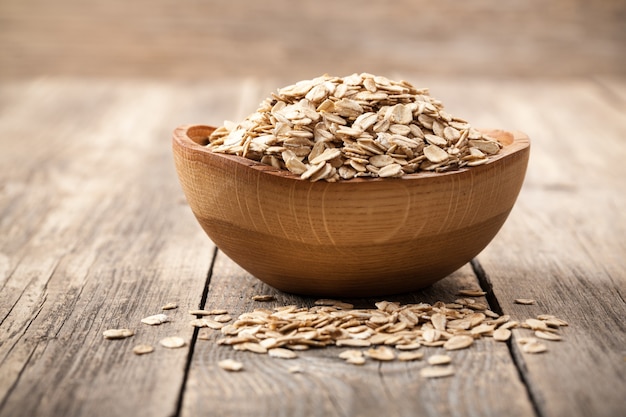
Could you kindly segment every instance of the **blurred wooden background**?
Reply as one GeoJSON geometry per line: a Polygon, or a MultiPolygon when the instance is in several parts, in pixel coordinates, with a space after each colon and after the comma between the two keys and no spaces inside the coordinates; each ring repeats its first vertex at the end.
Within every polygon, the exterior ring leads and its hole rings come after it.
{"type": "Polygon", "coordinates": [[[526,0],[496,1],[416,0],[382,1],[202,0],[0,0],[0,79],[45,76],[67,76],[202,79],[220,77],[275,77],[292,80],[312,77],[326,72],[336,75],[365,71],[381,74],[402,73],[454,76],[522,76],[562,77],[596,75],[626,75],[626,1],[622,0],[526,0]]]}

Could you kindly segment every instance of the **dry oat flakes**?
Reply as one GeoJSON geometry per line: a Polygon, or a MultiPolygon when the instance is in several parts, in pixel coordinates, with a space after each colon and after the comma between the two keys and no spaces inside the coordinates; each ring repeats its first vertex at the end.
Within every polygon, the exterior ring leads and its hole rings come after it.
{"type": "Polygon", "coordinates": [[[397,359],[401,361],[408,361],[421,360],[424,356],[423,352],[418,352],[412,351],[414,352],[408,351],[404,351],[406,352],[401,352],[397,355],[397,359]]]}
{"type": "Polygon", "coordinates": [[[270,294],[266,295],[256,295],[252,297],[253,302],[254,301],[263,302],[274,301],[275,299],[276,298],[272,295],[268,295],[270,294]]]}
{"type": "Polygon", "coordinates": [[[186,344],[185,340],[180,337],[174,336],[172,337],[167,337],[160,340],[159,343],[162,346],[166,348],[173,349],[184,347],[186,344]]]}
{"type": "Polygon", "coordinates": [[[169,320],[168,316],[164,314],[155,314],[157,315],[153,315],[143,318],[141,321],[141,323],[149,325],[159,325],[168,322],[169,320]]]}
{"type": "Polygon", "coordinates": [[[233,372],[237,372],[243,370],[243,365],[241,362],[231,359],[225,359],[218,362],[218,366],[223,369],[227,371],[233,372]]]}
{"type": "Polygon", "coordinates": [[[452,360],[450,356],[446,355],[431,355],[427,360],[428,364],[433,366],[438,365],[445,365],[450,364],[452,360]]]}
{"type": "Polygon", "coordinates": [[[145,344],[141,344],[133,347],[133,352],[137,355],[142,355],[150,353],[154,351],[154,350],[153,346],[145,344]]]}
{"type": "Polygon", "coordinates": [[[103,335],[105,339],[122,339],[130,337],[134,335],[134,331],[133,331],[129,329],[108,329],[103,332],[103,335]]]}
{"type": "Polygon", "coordinates": [[[525,353],[529,353],[533,354],[542,353],[547,351],[547,347],[544,344],[537,341],[532,341],[530,342],[522,345],[522,349],[525,353]]]}
{"type": "Polygon", "coordinates": [[[517,304],[526,305],[532,305],[536,303],[537,302],[533,299],[523,298],[518,298],[513,301],[517,304]]]}
{"type": "Polygon", "coordinates": [[[279,89],[261,103],[257,110],[238,124],[227,121],[209,136],[207,145],[213,152],[237,155],[289,171],[303,179],[314,181],[324,180],[331,182],[361,177],[393,178],[422,171],[442,172],[484,164],[503,147],[494,139],[478,131],[464,120],[448,114],[440,101],[430,96],[428,89],[415,87],[406,81],[397,81],[365,73],[345,77],[321,76],[279,89]]]}
{"type": "MultiPolygon", "coordinates": [[[[368,349],[362,350],[352,349],[342,352],[339,356],[349,364],[363,365],[368,359],[410,361],[422,359],[425,353],[416,350],[422,347],[444,347],[447,351],[471,347],[475,340],[490,337],[497,341],[510,340],[512,328],[522,327],[533,330],[535,337],[518,336],[517,340],[525,353],[541,353],[547,351],[547,347],[537,339],[543,339],[552,341],[561,340],[559,328],[568,324],[552,315],[544,314],[525,320],[521,326],[507,315],[493,313],[482,301],[471,298],[461,298],[452,303],[438,302],[432,305],[424,303],[402,305],[396,302],[382,301],[375,303],[375,309],[355,309],[352,304],[332,299],[321,299],[314,302],[314,306],[309,308],[290,305],[271,308],[258,308],[253,311],[241,314],[234,321],[223,309],[189,311],[200,318],[190,321],[193,326],[211,328],[226,337],[217,340],[217,345],[228,345],[236,350],[253,352],[286,359],[298,357],[295,351],[334,345],[368,349]]],[[[428,361],[431,367],[422,369],[423,377],[451,376],[455,369],[445,366],[451,361],[447,355],[432,355],[428,361]]],[[[127,329],[112,329],[105,332],[105,338],[129,337],[135,333],[127,329]]],[[[185,346],[184,338],[174,337],[160,340],[162,346],[173,348],[185,346]]],[[[461,290],[458,294],[469,297],[481,295],[479,290],[461,290]]],[[[197,337],[202,340],[209,340],[213,338],[211,331],[203,330],[197,337]]],[[[143,348],[147,354],[151,347],[138,345],[134,350],[139,355],[143,348]]],[[[399,110],[395,117],[402,118],[399,110]]]]}

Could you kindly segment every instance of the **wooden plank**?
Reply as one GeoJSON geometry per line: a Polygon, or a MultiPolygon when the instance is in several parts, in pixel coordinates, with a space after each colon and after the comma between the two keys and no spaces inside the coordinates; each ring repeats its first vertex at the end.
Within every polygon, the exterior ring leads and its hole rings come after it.
{"type": "MultiPolygon", "coordinates": [[[[549,313],[568,321],[571,325],[563,330],[564,342],[547,342],[549,353],[541,355],[523,354],[516,342],[512,344],[513,351],[541,415],[550,416],[572,415],[607,416],[621,415],[626,406],[624,395],[626,391],[624,350],[626,335],[623,319],[626,315],[626,240],[626,184],[625,147],[626,123],[623,117],[624,102],[592,82],[565,82],[552,84],[509,86],[497,102],[478,104],[494,111],[493,116],[508,125],[529,126],[532,146],[531,159],[527,181],[516,206],[500,234],[478,258],[502,310],[515,316],[549,313]],[[523,306],[512,303],[518,297],[537,299],[537,305],[523,306]],[[522,105],[526,96],[532,105],[522,105]]],[[[525,330],[517,330],[514,339],[530,334],[525,330]]],[[[610,91],[618,87],[608,83],[610,91]]]]}
{"type": "MultiPolygon", "coordinates": [[[[0,175],[0,279],[1,291],[0,314],[0,416],[49,416],[174,415],[185,373],[189,348],[170,351],[157,346],[157,341],[163,336],[180,335],[190,342],[193,331],[186,323],[186,309],[199,304],[212,256],[212,245],[197,226],[184,200],[174,172],[170,148],[170,134],[178,120],[201,118],[207,95],[191,96],[194,86],[175,89],[144,83],[68,82],[44,80],[1,87],[5,110],[0,114],[1,170],[0,175]],[[160,312],[160,306],[174,300],[182,307],[169,313],[173,322],[154,328],[139,323],[142,317],[160,312]],[[133,338],[121,341],[104,341],[102,331],[113,327],[129,327],[137,332],[133,338]],[[140,357],[130,351],[138,342],[156,345],[155,353],[140,357]]],[[[219,102],[221,89],[216,88],[208,103],[219,102]]],[[[213,111],[233,111],[226,105],[213,111]]]]}
{"type": "MultiPolygon", "coordinates": [[[[477,416],[501,415],[524,416],[534,415],[533,409],[505,344],[489,340],[478,341],[472,349],[448,352],[459,372],[452,379],[426,380],[419,376],[419,370],[425,366],[425,361],[378,363],[372,360],[360,367],[347,364],[337,356],[344,348],[332,347],[302,351],[297,359],[283,360],[248,352],[234,351],[230,346],[219,346],[214,342],[221,334],[215,330],[210,341],[198,340],[191,365],[188,383],[183,401],[182,416],[209,415],[252,416],[287,415],[330,416],[358,415],[363,416],[393,415],[398,416],[437,416],[454,415],[477,416]],[[228,357],[244,362],[244,372],[230,373],[219,368],[217,362],[228,357]],[[290,373],[288,368],[298,365],[303,372],[290,373]]],[[[276,291],[245,272],[220,252],[213,271],[206,308],[227,308],[232,316],[261,307],[271,308],[284,305],[312,306],[314,299],[296,296],[276,291]],[[277,301],[266,303],[253,302],[250,297],[259,294],[274,294],[277,301]]],[[[477,286],[476,279],[470,267],[466,266],[458,272],[424,291],[385,299],[403,303],[434,302],[438,300],[453,301],[458,290],[477,286]]],[[[373,307],[374,299],[349,300],[358,307],[373,307]]],[[[443,353],[443,348],[421,348],[426,357],[436,353],[443,353]]]]}

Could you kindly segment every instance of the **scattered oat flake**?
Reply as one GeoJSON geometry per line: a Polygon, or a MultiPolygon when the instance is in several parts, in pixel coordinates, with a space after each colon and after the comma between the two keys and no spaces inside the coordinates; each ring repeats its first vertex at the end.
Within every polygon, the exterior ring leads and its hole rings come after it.
{"type": "Polygon", "coordinates": [[[542,353],[547,351],[547,346],[544,344],[537,341],[526,343],[522,346],[522,350],[526,353],[530,353],[533,354],[542,353]]]}
{"type": "Polygon", "coordinates": [[[342,359],[346,359],[354,357],[363,357],[363,352],[360,350],[353,349],[349,349],[341,352],[338,356],[342,359]]]}
{"type": "Polygon", "coordinates": [[[450,364],[452,360],[450,356],[446,355],[431,355],[427,360],[428,364],[431,365],[443,365],[450,364]]]}
{"type": "Polygon", "coordinates": [[[510,339],[512,333],[511,332],[508,328],[504,328],[500,327],[494,331],[492,336],[494,340],[504,342],[510,339]]]}
{"type": "Polygon", "coordinates": [[[300,351],[309,350],[310,348],[310,346],[315,345],[315,341],[312,345],[304,344],[306,343],[295,344],[291,344],[287,347],[290,349],[296,351],[300,351]]]}
{"type": "Polygon", "coordinates": [[[293,359],[297,357],[297,354],[293,351],[288,349],[282,348],[273,348],[267,350],[268,355],[271,357],[279,358],[284,359],[293,359]]]}
{"type": "Polygon", "coordinates": [[[133,347],[133,352],[137,355],[141,355],[150,353],[154,351],[154,350],[153,346],[145,344],[140,344],[133,347]]]}
{"type": "Polygon", "coordinates": [[[421,347],[421,343],[419,342],[414,342],[412,343],[404,344],[400,345],[396,345],[395,348],[399,350],[404,351],[415,350],[421,347]]]}
{"type": "Polygon", "coordinates": [[[348,363],[354,365],[363,365],[366,361],[362,351],[358,350],[351,349],[343,351],[339,354],[339,358],[344,359],[348,363]]]}
{"type": "Polygon", "coordinates": [[[536,302],[534,299],[518,298],[513,301],[517,304],[526,305],[532,305],[536,303],[536,302]]]}
{"type": "Polygon", "coordinates": [[[524,325],[528,326],[530,329],[535,330],[547,330],[548,328],[547,324],[544,321],[530,318],[532,319],[527,319],[524,321],[524,325]]]}
{"type": "Polygon", "coordinates": [[[174,302],[171,302],[166,304],[161,307],[162,310],[171,310],[176,309],[178,308],[178,304],[174,302]]]}
{"type": "Polygon", "coordinates": [[[189,310],[188,313],[191,315],[201,316],[205,316],[221,314],[226,314],[226,310],[212,310],[197,309],[193,310],[189,310]],[[217,311],[221,312],[219,313],[215,312],[217,311]]]}
{"type": "Polygon", "coordinates": [[[433,378],[448,377],[454,375],[455,371],[452,366],[429,366],[421,369],[420,374],[423,378],[433,378]]]}
{"type": "Polygon", "coordinates": [[[423,352],[409,351],[403,351],[405,352],[401,352],[397,355],[397,359],[401,361],[408,361],[421,360],[424,356],[423,352]]]}
{"type": "Polygon", "coordinates": [[[276,296],[267,294],[265,295],[256,295],[252,297],[253,302],[254,301],[263,302],[274,301],[276,296]]]}
{"type": "Polygon", "coordinates": [[[367,340],[357,339],[341,339],[336,341],[336,345],[339,346],[361,347],[367,347],[371,345],[371,342],[367,340]]]}
{"type": "Polygon", "coordinates": [[[213,318],[214,321],[220,323],[224,323],[228,322],[232,320],[232,317],[226,314],[222,314],[224,315],[218,315],[213,318]]]}
{"type": "Polygon", "coordinates": [[[431,316],[431,321],[435,329],[440,331],[444,331],[446,327],[446,324],[447,320],[445,315],[440,313],[436,313],[431,316]]]}
{"type": "Polygon", "coordinates": [[[429,328],[425,330],[424,330],[422,334],[423,342],[421,343],[428,342],[434,342],[438,341],[441,336],[441,332],[435,329],[429,328]]]}
{"type": "Polygon", "coordinates": [[[485,303],[479,302],[472,302],[474,303],[470,303],[466,304],[467,307],[474,310],[480,311],[484,311],[488,309],[488,307],[485,303]]]}
{"type": "Polygon", "coordinates": [[[186,344],[185,340],[180,337],[175,336],[171,337],[167,337],[160,340],[159,343],[163,347],[172,349],[184,347],[186,344]]]}
{"type": "Polygon", "coordinates": [[[194,319],[189,322],[189,323],[191,326],[200,328],[204,327],[208,327],[207,322],[203,319],[194,319]]]}
{"type": "Polygon", "coordinates": [[[293,365],[288,368],[288,372],[293,374],[296,373],[302,373],[303,371],[302,367],[299,365],[293,365]]]}
{"type": "Polygon", "coordinates": [[[443,346],[447,350],[455,350],[467,348],[473,344],[474,339],[472,336],[464,335],[455,335],[446,341],[443,346]]]}
{"type": "Polygon", "coordinates": [[[490,310],[484,310],[483,314],[484,313],[487,316],[493,318],[499,318],[500,316],[500,315],[490,310]]]}
{"type": "Polygon", "coordinates": [[[103,335],[105,339],[122,339],[130,337],[134,335],[134,331],[133,331],[129,329],[108,329],[103,332],[103,335]]]}
{"type": "Polygon", "coordinates": [[[218,330],[224,327],[224,324],[211,319],[206,317],[203,318],[195,319],[194,319],[189,322],[193,327],[207,327],[216,330],[218,330]]]}
{"type": "Polygon", "coordinates": [[[556,328],[561,327],[568,326],[567,322],[561,319],[554,317],[549,318],[545,319],[541,319],[540,317],[537,317],[544,321],[549,327],[554,327],[556,328]]]}
{"type": "Polygon", "coordinates": [[[477,297],[483,296],[487,294],[485,291],[474,289],[462,289],[458,291],[458,295],[464,296],[477,297]]]}
{"type": "Polygon", "coordinates": [[[261,354],[268,353],[268,349],[266,348],[262,345],[256,342],[245,342],[237,345],[237,346],[241,347],[241,350],[245,350],[256,353],[261,354]]]}
{"type": "Polygon", "coordinates": [[[169,319],[167,315],[163,314],[158,314],[146,317],[141,320],[141,323],[149,325],[159,325],[169,321],[169,319]]]}
{"type": "Polygon", "coordinates": [[[194,310],[190,310],[187,312],[191,315],[203,316],[210,315],[210,313],[206,310],[200,309],[196,309],[194,310]]]}
{"type": "Polygon", "coordinates": [[[535,337],[546,340],[555,341],[561,341],[562,337],[559,335],[555,333],[548,331],[538,330],[534,332],[535,337]]]}
{"type": "Polygon", "coordinates": [[[386,346],[380,346],[376,348],[371,348],[366,351],[365,355],[373,359],[381,361],[390,361],[395,359],[395,355],[394,351],[390,348],[386,346]]]}
{"type": "Polygon", "coordinates": [[[351,309],[354,307],[353,304],[348,303],[337,300],[331,299],[319,299],[314,302],[315,305],[320,306],[329,306],[338,308],[343,309],[351,309]]]}
{"type": "Polygon", "coordinates": [[[351,358],[344,360],[348,363],[354,365],[361,365],[365,364],[366,361],[365,357],[361,357],[359,358],[351,358]]]}
{"type": "Polygon", "coordinates": [[[243,365],[241,362],[231,359],[229,359],[219,360],[218,365],[219,367],[227,371],[233,372],[237,372],[243,370],[243,365]]]}
{"type": "Polygon", "coordinates": [[[507,329],[516,328],[519,326],[519,322],[518,322],[514,320],[513,321],[509,321],[505,323],[504,323],[498,328],[501,329],[507,329]]]}
{"type": "Polygon", "coordinates": [[[480,324],[470,330],[471,335],[475,335],[488,334],[493,332],[495,327],[495,325],[491,324],[480,324]]]}

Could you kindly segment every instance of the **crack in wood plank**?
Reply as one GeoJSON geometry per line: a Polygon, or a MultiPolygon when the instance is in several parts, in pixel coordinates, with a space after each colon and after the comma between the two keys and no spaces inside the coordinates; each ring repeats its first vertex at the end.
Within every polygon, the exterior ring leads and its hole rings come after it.
{"type": "MultiPolygon", "coordinates": [[[[171,417],[179,417],[182,409],[185,392],[193,358],[198,339],[199,329],[195,327],[189,344],[188,355],[185,363],[184,374],[178,397],[176,404],[174,413],[171,417]]],[[[206,303],[208,296],[208,292],[218,251],[218,247],[214,247],[212,253],[211,262],[208,271],[206,275],[206,279],[201,298],[198,304],[198,309],[203,309],[206,303]]]]}
{"type": "MultiPolygon", "coordinates": [[[[506,343],[512,362],[517,370],[519,378],[525,388],[536,417],[544,417],[540,404],[545,401],[532,389],[531,382],[528,377],[529,374],[522,354],[515,343],[512,336],[506,343]]],[[[500,315],[505,314],[496,295],[493,290],[493,284],[485,270],[483,268],[478,259],[474,258],[470,263],[476,277],[482,290],[486,292],[486,298],[491,310],[500,315]]]]}

